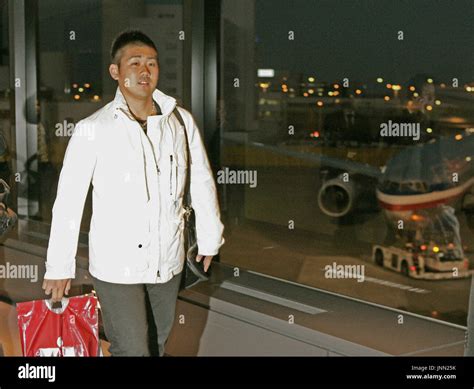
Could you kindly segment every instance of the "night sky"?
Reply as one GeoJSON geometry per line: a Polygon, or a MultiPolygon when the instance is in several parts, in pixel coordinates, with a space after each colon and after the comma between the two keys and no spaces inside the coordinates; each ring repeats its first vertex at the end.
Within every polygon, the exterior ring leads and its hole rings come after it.
{"type": "MultiPolygon", "coordinates": [[[[260,0],[255,2],[256,19],[255,24],[258,55],[257,67],[266,67],[315,75],[318,80],[332,81],[347,77],[357,81],[365,81],[380,75],[391,82],[403,83],[418,73],[428,73],[445,81],[457,76],[461,84],[474,80],[474,0],[260,0]],[[288,30],[295,31],[295,41],[288,41],[288,30]],[[404,31],[404,41],[399,41],[396,35],[399,30],[404,31]]],[[[67,51],[77,54],[73,64],[73,72],[78,73],[86,79],[100,78],[103,64],[99,61],[101,49],[101,12],[102,2],[98,0],[42,0],[39,4],[39,24],[40,50],[51,51],[67,51]],[[68,40],[66,31],[76,30],[80,39],[73,43],[68,40]]],[[[146,3],[165,4],[171,2],[166,0],[147,0],[146,3]]],[[[181,2],[173,0],[174,5],[181,2]]]]}
{"type": "Polygon", "coordinates": [[[315,74],[316,78],[322,80],[339,79],[346,76],[356,80],[365,80],[369,77],[380,75],[390,81],[403,82],[417,73],[429,73],[444,80],[458,77],[461,83],[474,80],[474,0],[414,0],[410,1],[402,0],[291,0],[261,0],[256,2],[257,19],[256,26],[258,47],[261,53],[259,66],[315,74]],[[295,30],[295,41],[288,41],[288,30],[295,30]],[[404,33],[404,41],[399,41],[396,34],[401,29],[404,33]]]}

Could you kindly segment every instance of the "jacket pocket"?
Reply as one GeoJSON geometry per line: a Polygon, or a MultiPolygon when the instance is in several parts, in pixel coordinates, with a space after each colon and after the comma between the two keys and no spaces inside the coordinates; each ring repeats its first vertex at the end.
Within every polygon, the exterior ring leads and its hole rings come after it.
{"type": "Polygon", "coordinates": [[[170,177],[169,184],[170,188],[169,192],[170,196],[176,205],[180,198],[182,198],[184,194],[185,185],[186,181],[186,176],[188,173],[188,168],[185,162],[181,156],[177,157],[170,155],[170,177]]]}
{"type": "Polygon", "coordinates": [[[181,260],[184,254],[184,221],[183,217],[177,217],[170,220],[169,238],[167,250],[167,260],[170,268],[176,267],[181,260]]]}
{"type": "Polygon", "coordinates": [[[187,142],[185,132],[186,131],[183,126],[179,125],[178,127],[176,139],[175,150],[179,157],[180,163],[186,165],[187,160],[188,156],[187,154],[188,152],[187,142]]]}
{"type": "Polygon", "coordinates": [[[179,163],[176,167],[176,175],[177,179],[176,184],[176,194],[175,201],[176,201],[181,198],[186,194],[184,193],[185,189],[186,177],[188,173],[189,175],[188,168],[186,165],[179,165],[179,163]]]}

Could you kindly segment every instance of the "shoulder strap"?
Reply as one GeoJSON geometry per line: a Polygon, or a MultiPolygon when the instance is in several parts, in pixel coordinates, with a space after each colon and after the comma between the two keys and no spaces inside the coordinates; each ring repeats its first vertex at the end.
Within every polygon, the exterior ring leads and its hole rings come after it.
{"type": "Polygon", "coordinates": [[[187,129],[183,119],[178,109],[177,110],[176,106],[173,112],[177,119],[184,128],[184,133],[186,142],[187,164],[187,171],[185,184],[184,191],[183,205],[190,208],[191,206],[190,180],[191,166],[190,167],[191,156],[187,131],[187,129]]]}

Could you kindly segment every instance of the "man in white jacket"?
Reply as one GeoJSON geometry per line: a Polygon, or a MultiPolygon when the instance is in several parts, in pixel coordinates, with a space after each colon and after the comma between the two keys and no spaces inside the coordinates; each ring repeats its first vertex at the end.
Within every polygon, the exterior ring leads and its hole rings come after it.
{"type": "Polygon", "coordinates": [[[89,235],[89,268],[101,306],[106,335],[111,344],[109,351],[114,355],[149,355],[146,301],[150,301],[157,330],[159,353],[163,356],[165,343],[173,324],[177,297],[185,258],[183,242],[184,224],[183,200],[186,177],[189,173],[191,199],[196,218],[196,230],[199,252],[198,261],[203,261],[205,272],[224,241],[215,183],[200,133],[191,114],[183,108],[176,106],[176,100],[156,89],[159,75],[158,52],[152,40],[140,31],[130,30],[122,33],[114,40],[111,51],[112,63],[109,68],[112,78],[119,82],[114,100],[76,125],[66,151],[60,176],[53,214],[43,287],[47,295],[52,294],[53,301],[59,301],[70,292],[71,281],[75,276],[75,260],[80,226],[85,199],[91,182],[93,186],[93,210],[89,235]],[[180,125],[176,110],[181,116],[185,126],[180,125]],[[185,141],[189,142],[189,157],[185,141]]]}

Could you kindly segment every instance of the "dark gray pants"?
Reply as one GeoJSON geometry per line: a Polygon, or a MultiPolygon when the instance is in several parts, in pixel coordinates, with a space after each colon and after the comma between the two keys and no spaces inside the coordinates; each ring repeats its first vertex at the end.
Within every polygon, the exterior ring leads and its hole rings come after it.
{"type": "Polygon", "coordinates": [[[105,333],[110,344],[109,352],[114,356],[150,356],[147,307],[148,300],[151,308],[156,329],[159,355],[163,357],[165,344],[174,323],[176,303],[182,272],[173,277],[170,281],[160,284],[118,284],[105,282],[92,277],[94,287],[100,304],[105,333]]]}

